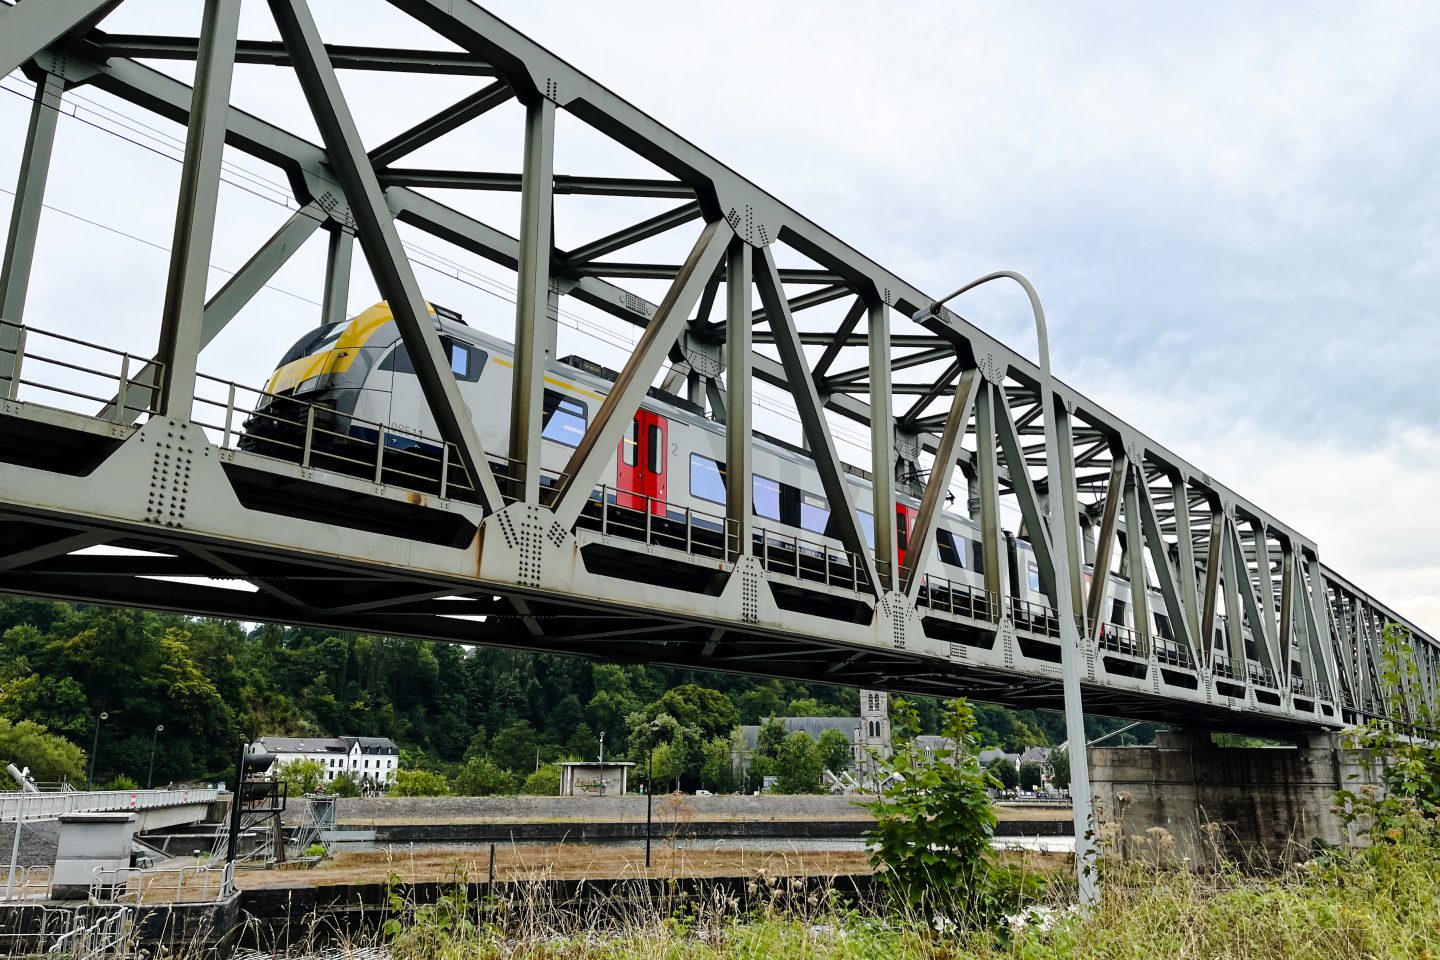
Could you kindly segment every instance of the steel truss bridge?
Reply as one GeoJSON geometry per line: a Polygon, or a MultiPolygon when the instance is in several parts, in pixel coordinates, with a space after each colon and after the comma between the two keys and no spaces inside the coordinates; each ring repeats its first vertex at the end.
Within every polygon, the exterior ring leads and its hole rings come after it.
{"type": "Polygon", "coordinates": [[[947,309],[918,326],[910,319],[932,299],[468,0],[388,0],[437,36],[435,51],[329,44],[302,0],[268,0],[281,41],[238,38],[239,0],[204,0],[200,37],[119,35],[101,28],[120,0],[28,0],[0,7],[0,77],[20,68],[37,84],[0,282],[0,591],[759,674],[1055,708],[1060,701],[1059,627],[1049,609],[1011,601],[1002,503],[1019,510],[1049,597],[1068,590],[1080,615],[1082,680],[1088,712],[1283,735],[1344,726],[1386,713],[1381,627],[1406,623],[1429,705],[1435,706],[1437,642],[1323,563],[1314,541],[1062,383],[1044,410],[1034,364],[947,309]],[[388,461],[385,444],[342,458],[329,453],[315,408],[293,405],[303,437],[285,457],[263,456],[237,442],[258,392],[198,373],[200,354],[306,239],[323,229],[329,238],[324,320],[343,319],[354,240],[389,303],[445,443],[436,470],[415,472],[388,461]],[[60,107],[75,87],[91,87],[188,128],[168,284],[153,358],[48,333],[24,311],[60,107]],[[644,394],[664,376],[725,426],[728,474],[749,477],[757,383],[789,392],[849,556],[783,541],[758,528],[749,482],[733,483],[716,516],[662,522],[591,499],[644,394]],[[509,450],[484,450],[444,358],[397,221],[518,274],[509,450]],[[563,471],[539,468],[543,382],[561,303],[572,298],[638,330],[635,347],[563,471]],[[223,288],[205,298],[224,147],[284,171],[298,209],[223,288]],[[440,74],[474,78],[475,92],[382,144],[364,144],[336,71],[440,74]],[[512,99],[524,107],[518,171],[408,167],[410,155],[512,99]],[[936,549],[935,523],[957,468],[969,482],[971,515],[983,531],[984,591],[915,574],[936,549]],[[293,70],[323,141],[318,144],[230,104],[236,63],[293,70]],[[570,250],[554,246],[556,195],[673,199],[670,210],[570,250]],[[563,111],[664,175],[629,179],[555,170],[556,120],[563,111]],[[1152,636],[1146,591],[1134,590],[1135,631],[1106,627],[1103,590],[1090,588],[1084,564],[1158,588],[1171,635],[1152,636]],[[432,190],[519,192],[518,238],[432,198],[432,190]],[[869,433],[873,502],[857,503],[831,429],[846,420],[869,433]],[[682,263],[626,262],[629,248],[660,235],[694,240],[682,263]],[[898,489],[922,500],[901,564],[893,506],[898,489]],[[139,61],[193,61],[193,87],[139,61]],[[1045,476],[1047,417],[1061,445],[1059,475],[1045,476]],[[1231,628],[1222,650],[1211,641],[1224,619],[1249,626],[1253,649],[1231,628]],[[669,284],[658,305],[626,287],[638,279],[669,284]],[[1052,544],[1043,517],[1058,505],[1065,533],[1052,544]],[[863,507],[877,521],[872,550],[856,515],[863,507]],[[1069,583],[1053,577],[1055,551],[1068,556],[1069,583]],[[214,578],[248,581],[251,591],[217,588],[214,578]]]}

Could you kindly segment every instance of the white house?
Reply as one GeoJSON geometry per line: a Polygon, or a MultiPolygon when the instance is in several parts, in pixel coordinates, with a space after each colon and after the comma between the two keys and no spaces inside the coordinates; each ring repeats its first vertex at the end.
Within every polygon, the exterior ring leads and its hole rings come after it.
{"type": "Polygon", "coordinates": [[[382,786],[392,782],[398,768],[399,748],[390,738],[345,736],[337,738],[262,737],[255,742],[257,746],[275,757],[277,765],[302,760],[313,760],[324,766],[324,780],[329,783],[343,772],[358,784],[367,780],[382,786]]]}

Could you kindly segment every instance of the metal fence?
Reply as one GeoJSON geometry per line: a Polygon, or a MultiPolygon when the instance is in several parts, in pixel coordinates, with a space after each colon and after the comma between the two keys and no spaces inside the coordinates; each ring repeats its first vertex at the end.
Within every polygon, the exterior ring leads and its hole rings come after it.
{"type": "Polygon", "coordinates": [[[0,822],[23,820],[27,821],[56,819],[63,814],[74,812],[112,812],[137,811],[154,808],[213,802],[219,796],[216,788],[179,789],[122,791],[12,792],[0,793],[0,822]]]}

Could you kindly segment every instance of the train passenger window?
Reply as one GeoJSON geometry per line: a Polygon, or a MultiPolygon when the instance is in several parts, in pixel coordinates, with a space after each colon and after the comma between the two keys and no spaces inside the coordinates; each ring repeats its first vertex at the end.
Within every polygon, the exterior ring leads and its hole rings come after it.
{"type": "Polygon", "coordinates": [[[824,533],[826,528],[830,512],[826,498],[818,495],[802,491],[800,507],[800,525],[803,529],[817,533],[824,533]]]}
{"type": "Polygon", "coordinates": [[[661,427],[655,424],[651,424],[648,429],[648,467],[653,475],[658,476],[664,474],[665,446],[664,438],[661,427]]]}
{"type": "Polygon", "coordinates": [[[950,531],[943,528],[937,528],[936,535],[938,555],[942,563],[963,569],[965,565],[964,559],[964,547],[965,541],[962,537],[958,542],[962,545],[957,549],[957,541],[950,531]]]}
{"type": "Polygon", "coordinates": [[[542,437],[571,447],[577,447],[586,430],[589,410],[584,402],[561,394],[557,391],[546,389],[543,394],[542,411],[542,437]]]}
{"type": "Polygon", "coordinates": [[[907,514],[904,508],[897,506],[896,513],[897,549],[903,551],[908,550],[908,545],[909,533],[907,521],[907,514]]]}
{"type": "Polygon", "coordinates": [[[725,477],[723,464],[699,454],[692,453],[690,457],[690,495],[712,502],[721,504],[726,503],[725,477]]]}
{"type": "Polygon", "coordinates": [[[1028,577],[1029,587],[1032,592],[1038,593],[1041,589],[1041,582],[1039,566],[1035,561],[1028,563],[1028,577]]]}
{"type": "Polygon", "coordinates": [[[622,442],[622,462],[628,466],[635,466],[637,462],[639,442],[639,424],[638,419],[632,419],[631,425],[622,442]]]}
{"type": "Polygon", "coordinates": [[[1117,625],[1125,625],[1126,605],[1125,601],[1117,598],[1113,600],[1110,622],[1117,625]]]}
{"type": "Polygon", "coordinates": [[[867,545],[873,549],[875,546],[875,524],[873,514],[862,510],[857,510],[859,522],[867,545]]]}
{"type": "Polygon", "coordinates": [[[781,521],[781,486],[778,482],[757,474],[752,477],[752,490],[753,510],[756,515],[777,521],[781,521]]]}
{"type": "Polygon", "coordinates": [[[1171,624],[1168,618],[1165,614],[1155,613],[1156,631],[1160,638],[1168,641],[1174,639],[1171,624]]]}
{"type": "Polygon", "coordinates": [[[985,572],[985,556],[982,542],[978,540],[970,541],[970,546],[972,549],[972,568],[975,573],[983,575],[985,572]]]}

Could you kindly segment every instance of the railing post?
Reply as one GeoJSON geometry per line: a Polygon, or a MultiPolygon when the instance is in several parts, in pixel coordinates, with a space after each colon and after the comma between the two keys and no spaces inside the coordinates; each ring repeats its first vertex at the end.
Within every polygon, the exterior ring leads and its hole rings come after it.
{"type": "Polygon", "coordinates": [[[119,423],[124,423],[124,413],[126,409],[125,399],[127,394],[129,379],[130,355],[126,352],[121,354],[121,364],[119,376],[119,388],[117,396],[119,402],[115,405],[114,414],[114,422],[119,423]]]}
{"type": "MultiPolygon", "coordinates": [[[[386,441],[386,425],[382,423],[379,427],[378,433],[377,452],[374,475],[374,481],[377,485],[382,483],[383,469],[383,459],[386,441]]],[[[444,451],[448,450],[448,443],[442,440],[442,464],[444,451]]],[[[442,465],[442,475],[445,470],[442,465]]]]}
{"type": "Polygon", "coordinates": [[[685,551],[688,556],[692,551],[692,537],[693,533],[692,514],[692,508],[687,507],[685,513],[685,526],[686,530],[685,537],[685,551]]]}
{"type": "Polygon", "coordinates": [[[608,490],[608,485],[602,485],[600,489],[601,491],[601,536],[608,536],[609,503],[608,490]]]}
{"type": "Polygon", "coordinates": [[[311,460],[315,415],[315,407],[312,403],[307,409],[302,455],[302,468],[310,468],[311,460]]]}
{"type": "Polygon", "coordinates": [[[236,389],[236,384],[232,381],[228,385],[226,410],[221,448],[228,449],[232,426],[233,416],[235,407],[236,389]]]}
{"type": "Polygon", "coordinates": [[[26,346],[27,328],[21,325],[17,327],[18,331],[14,347],[15,351],[13,364],[10,373],[10,378],[8,382],[7,399],[14,400],[18,398],[22,369],[22,364],[26,346]]]}
{"type": "Polygon", "coordinates": [[[645,525],[644,526],[645,542],[648,546],[651,542],[652,530],[652,518],[653,512],[652,499],[648,494],[644,498],[645,525]]]}
{"type": "Polygon", "coordinates": [[[441,474],[438,494],[441,499],[446,499],[448,491],[448,474],[450,463],[450,453],[451,445],[449,441],[442,440],[441,474]]]}

